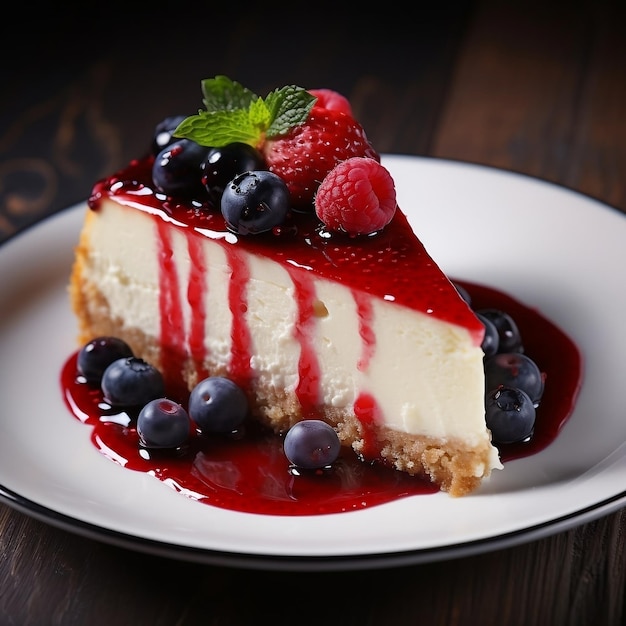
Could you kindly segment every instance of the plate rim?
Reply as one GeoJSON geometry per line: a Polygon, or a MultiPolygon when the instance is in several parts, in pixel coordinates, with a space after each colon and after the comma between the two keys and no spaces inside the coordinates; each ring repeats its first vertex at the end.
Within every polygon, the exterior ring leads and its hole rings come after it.
{"type": "Polygon", "coordinates": [[[275,555],[225,551],[175,544],[129,534],[75,518],[23,497],[0,484],[0,501],[21,513],[55,528],[89,539],[151,555],[189,562],[240,569],[264,570],[288,572],[323,572],[354,571],[368,569],[382,569],[431,563],[483,554],[543,539],[591,522],[615,512],[626,506],[626,491],[592,505],[557,518],[502,535],[436,547],[395,552],[331,556],[275,555]]]}

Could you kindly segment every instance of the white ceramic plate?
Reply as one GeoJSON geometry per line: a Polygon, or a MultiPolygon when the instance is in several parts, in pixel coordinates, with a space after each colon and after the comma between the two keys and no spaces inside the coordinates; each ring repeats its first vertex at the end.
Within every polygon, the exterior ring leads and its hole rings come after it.
{"type": "Polygon", "coordinates": [[[13,507],[58,527],[125,547],[185,559],[225,565],[292,570],[326,570],[392,566],[462,556],[521,543],[559,532],[626,506],[626,422],[621,394],[626,337],[621,331],[626,314],[626,291],[621,288],[626,260],[626,218],[617,211],[588,198],[541,181],[487,168],[440,160],[389,155],[383,160],[395,177],[400,204],[428,249],[450,275],[499,288],[543,313],[574,339],[584,356],[585,377],[575,412],[554,443],[537,455],[508,463],[472,496],[454,499],[445,494],[409,498],[361,511],[326,516],[278,517],[236,513],[188,500],[152,477],[120,467],[99,454],[89,441],[90,430],[69,414],[60,395],[59,369],[75,347],[76,324],[69,307],[66,286],[85,205],[70,208],[17,235],[0,247],[0,407],[0,496],[13,507]]]}

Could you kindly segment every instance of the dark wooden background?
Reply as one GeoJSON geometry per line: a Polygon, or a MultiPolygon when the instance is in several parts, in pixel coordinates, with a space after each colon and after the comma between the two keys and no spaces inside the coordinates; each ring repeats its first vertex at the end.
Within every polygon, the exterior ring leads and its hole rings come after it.
{"type": "MultiPolygon", "coordinates": [[[[146,13],[116,3],[71,9],[55,5],[14,7],[14,17],[4,20],[0,48],[0,242],[45,216],[86,199],[94,181],[147,150],[153,126],[166,115],[194,112],[201,104],[200,79],[223,73],[261,94],[283,84],[334,88],[347,96],[377,150],[481,163],[538,177],[581,192],[626,212],[626,9],[619,2],[583,0],[564,3],[481,0],[402,4],[384,1],[373,9],[341,8],[340,3],[178,3],[146,13]]],[[[603,625],[626,624],[626,510],[622,510],[566,532],[520,546],[447,561],[375,571],[316,573],[264,572],[187,563],[118,548],[62,531],[0,505],[0,624],[148,624],[152,625],[345,624],[436,624],[603,625]]]]}

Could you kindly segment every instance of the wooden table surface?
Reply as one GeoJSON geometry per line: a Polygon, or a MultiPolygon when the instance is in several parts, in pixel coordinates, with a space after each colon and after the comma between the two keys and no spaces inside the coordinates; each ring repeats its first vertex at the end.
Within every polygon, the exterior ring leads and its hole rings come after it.
{"type": "MultiPolygon", "coordinates": [[[[355,113],[379,152],[439,157],[488,165],[533,176],[576,190],[626,212],[626,10],[616,2],[585,0],[566,3],[481,1],[426,3],[409,11],[385,2],[374,12],[364,14],[326,4],[244,3],[211,7],[182,2],[152,17],[107,3],[88,16],[55,6],[18,9],[22,17],[3,24],[0,113],[0,242],[49,214],[86,199],[95,180],[144,152],[155,123],[169,114],[194,112],[200,105],[200,79],[219,74],[228,75],[261,94],[286,83],[333,88],[350,97],[355,113]]],[[[622,509],[561,533],[519,545],[455,559],[386,569],[333,572],[260,571],[181,561],[117,547],[54,527],[0,503],[0,624],[246,625],[251,624],[472,624],[626,624],[626,509],[622,509]]]]}

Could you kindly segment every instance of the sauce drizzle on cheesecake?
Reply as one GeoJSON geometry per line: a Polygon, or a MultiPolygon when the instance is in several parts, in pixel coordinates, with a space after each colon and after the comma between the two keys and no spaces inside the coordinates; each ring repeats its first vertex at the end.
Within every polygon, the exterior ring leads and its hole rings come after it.
{"type": "MultiPolygon", "coordinates": [[[[150,474],[185,496],[205,504],[240,512],[286,516],[317,515],[361,510],[411,496],[430,495],[440,492],[437,486],[422,479],[388,468],[369,448],[363,452],[370,462],[363,462],[350,450],[342,452],[337,462],[328,470],[292,472],[282,449],[283,438],[263,430],[256,424],[246,422],[245,429],[232,436],[193,436],[189,444],[175,454],[164,451],[149,451],[140,447],[132,415],[105,408],[101,391],[82,382],[77,375],[75,353],[65,362],[60,381],[66,404],[73,415],[91,429],[91,441],[95,448],[112,461],[128,469],[150,474]]],[[[547,385],[538,410],[534,434],[528,441],[498,447],[503,463],[535,454],[549,447],[571,415],[581,383],[582,371],[581,355],[573,342],[556,326],[537,311],[494,289],[462,282],[478,308],[493,307],[508,311],[518,322],[527,352],[535,358],[546,375],[547,385]]],[[[375,415],[375,409],[365,395],[358,399],[356,408],[364,425],[375,415]]]]}

